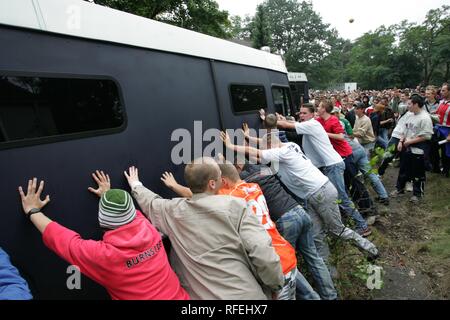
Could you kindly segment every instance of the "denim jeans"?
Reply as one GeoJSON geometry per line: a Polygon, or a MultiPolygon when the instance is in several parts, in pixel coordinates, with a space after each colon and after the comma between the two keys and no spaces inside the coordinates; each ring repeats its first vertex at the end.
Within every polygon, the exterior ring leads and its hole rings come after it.
{"type": "Polygon", "coordinates": [[[298,271],[297,268],[295,268],[289,272],[285,275],[285,284],[281,290],[278,296],[278,300],[296,300],[296,284],[298,271]]]}
{"type": "Polygon", "coordinates": [[[306,209],[312,218],[313,224],[314,240],[317,250],[326,263],[329,257],[329,248],[326,239],[326,234],[329,233],[334,236],[350,242],[359,248],[373,255],[378,254],[378,251],[374,244],[367,240],[351,229],[348,228],[343,225],[338,205],[336,203],[338,195],[336,189],[331,182],[327,182],[324,186],[311,196],[308,200],[308,206],[306,209]]]}
{"type": "Polygon", "coordinates": [[[389,141],[388,134],[388,129],[384,128],[380,128],[378,134],[377,140],[376,141],[379,146],[384,149],[386,149],[388,146],[389,141]]]}
{"type": "Polygon", "coordinates": [[[388,199],[388,194],[383,184],[378,176],[374,173],[370,172],[372,169],[363,147],[359,146],[353,146],[353,158],[358,170],[362,173],[369,179],[373,188],[378,195],[382,199],[388,199]]]}
{"type": "Polygon", "coordinates": [[[350,199],[348,195],[346,190],[344,176],[345,166],[344,162],[340,162],[340,163],[333,165],[321,168],[321,171],[328,177],[330,181],[335,187],[338,193],[338,198],[340,201],[339,205],[347,216],[351,217],[355,221],[357,230],[364,230],[368,228],[367,223],[361,215],[356,208],[354,204],[350,199]]]}
{"type": "Polygon", "coordinates": [[[370,158],[370,155],[372,151],[375,147],[375,142],[371,142],[373,143],[369,143],[362,145],[366,152],[368,158],[370,158]]]}
{"type": "MultiPolygon", "coordinates": [[[[297,206],[283,215],[277,222],[277,228],[281,235],[295,248],[297,252],[301,254],[313,278],[318,292],[323,300],[333,300],[337,298],[337,293],[335,289],[328,269],[324,261],[318,253],[314,242],[313,225],[310,217],[301,206],[297,206]]],[[[298,291],[302,291],[301,287],[298,291]]]]}

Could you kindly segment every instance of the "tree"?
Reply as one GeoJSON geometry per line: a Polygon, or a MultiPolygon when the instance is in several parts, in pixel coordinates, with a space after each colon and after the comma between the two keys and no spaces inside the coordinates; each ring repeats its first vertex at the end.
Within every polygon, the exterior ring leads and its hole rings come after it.
{"type": "Polygon", "coordinates": [[[414,64],[414,60],[408,61],[405,68],[402,68],[402,63],[406,61],[404,56],[399,55],[397,40],[397,28],[393,26],[389,27],[382,26],[373,32],[366,33],[355,41],[350,56],[350,61],[347,68],[347,74],[353,80],[359,84],[361,88],[368,89],[382,89],[399,85],[404,79],[400,77],[403,72],[414,64]]]}
{"type": "Polygon", "coordinates": [[[262,4],[267,14],[268,22],[272,37],[272,46],[279,53],[284,55],[288,69],[291,71],[307,72],[310,80],[314,84],[316,75],[313,71],[321,62],[326,57],[331,53],[333,43],[335,43],[337,36],[337,32],[331,29],[328,24],[323,23],[322,18],[314,10],[311,2],[299,2],[295,0],[267,0],[262,4]]]}
{"type": "Polygon", "coordinates": [[[230,17],[230,24],[231,22],[230,30],[227,32],[230,34],[231,38],[235,39],[246,40],[251,38],[251,34],[253,23],[253,18],[248,15],[247,15],[243,18],[239,16],[235,15],[230,17]]]}
{"type": "Polygon", "coordinates": [[[127,0],[94,0],[95,3],[113,8],[122,11],[145,17],[151,19],[156,19],[157,21],[157,16],[160,14],[173,11],[184,2],[181,0],[143,0],[139,1],[127,0]]]}
{"type": "Polygon", "coordinates": [[[213,0],[144,0],[140,1],[130,0],[95,0],[96,3],[116,9],[148,18],[175,25],[184,28],[214,36],[224,38],[230,38],[229,32],[231,24],[228,18],[228,12],[219,10],[218,4],[213,0]]]}
{"type": "Polygon", "coordinates": [[[251,38],[253,43],[253,47],[259,49],[266,46],[270,47],[271,43],[271,39],[270,30],[268,23],[267,15],[263,6],[258,4],[255,16],[252,23],[251,38]]]}
{"type": "MultiPolygon", "coordinates": [[[[414,25],[404,30],[401,36],[401,47],[403,51],[415,56],[422,63],[422,84],[428,86],[438,66],[442,64],[448,65],[449,60],[450,42],[448,41],[450,38],[450,6],[445,5],[440,8],[431,10],[427,13],[425,21],[422,25],[414,25]]],[[[448,68],[447,75],[448,77],[448,68]]]]}

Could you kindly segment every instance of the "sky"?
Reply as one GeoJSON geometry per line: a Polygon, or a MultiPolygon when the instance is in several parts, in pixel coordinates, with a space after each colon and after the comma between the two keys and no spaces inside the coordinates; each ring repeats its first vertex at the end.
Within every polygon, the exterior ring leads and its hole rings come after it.
{"type": "MultiPolygon", "coordinates": [[[[368,31],[373,31],[382,25],[390,25],[395,24],[403,20],[420,23],[424,20],[427,12],[431,9],[438,8],[445,4],[449,4],[450,0],[333,0],[312,0],[314,10],[321,15],[324,22],[329,24],[338,30],[340,36],[346,39],[354,40],[368,31]],[[354,23],[349,23],[349,19],[354,19],[354,23]]],[[[245,16],[246,14],[253,16],[256,10],[256,6],[265,0],[215,0],[219,5],[220,9],[226,10],[232,15],[236,15],[245,16]]]]}

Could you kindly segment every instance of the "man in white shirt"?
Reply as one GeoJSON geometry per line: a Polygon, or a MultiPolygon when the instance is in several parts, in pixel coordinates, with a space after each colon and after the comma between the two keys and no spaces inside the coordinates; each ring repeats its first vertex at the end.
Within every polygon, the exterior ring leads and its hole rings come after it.
{"type": "Polygon", "coordinates": [[[327,133],[321,123],[314,119],[314,107],[304,105],[300,111],[300,117],[303,122],[292,122],[280,120],[276,123],[279,128],[291,129],[295,129],[297,135],[302,135],[302,147],[306,155],[316,167],[320,169],[329,179],[338,191],[338,197],[341,209],[357,223],[357,227],[356,231],[363,236],[368,236],[371,232],[366,223],[350,198],[347,192],[344,178],[345,164],[342,158],[333,146],[327,133]]]}
{"type": "Polygon", "coordinates": [[[414,203],[418,203],[423,196],[424,192],[425,177],[425,160],[424,156],[425,142],[430,140],[433,133],[432,121],[427,111],[423,109],[424,103],[423,98],[418,95],[412,95],[408,103],[409,112],[405,114],[404,118],[394,130],[395,135],[399,136],[400,140],[398,144],[398,150],[400,153],[400,169],[397,181],[396,190],[390,195],[394,197],[404,193],[405,186],[407,181],[413,180],[413,197],[409,200],[414,203]]]}
{"type": "Polygon", "coordinates": [[[259,159],[265,163],[272,162],[272,167],[278,165],[277,175],[286,187],[299,198],[305,201],[307,205],[307,211],[311,216],[313,221],[316,246],[321,257],[328,262],[329,253],[329,249],[325,238],[327,230],[336,237],[340,237],[345,240],[351,240],[355,241],[357,246],[368,253],[370,258],[374,258],[378,256],[378,251],[374,244],[361,236],[356,232],[346,227],[342,224],[338,203],[337,205],[338,195],[337,190],[329,180],[304,154],[299,146],[294,143],[283,143],[277,138],[278,133],[274,132],[265,137],[267,148],[266,150],[261,150],[247,146],[238,146],[232,144],[228,134],[222,132],[222,138],[226,147],[239,153],[248,155],[253,158],[259,159]]]}

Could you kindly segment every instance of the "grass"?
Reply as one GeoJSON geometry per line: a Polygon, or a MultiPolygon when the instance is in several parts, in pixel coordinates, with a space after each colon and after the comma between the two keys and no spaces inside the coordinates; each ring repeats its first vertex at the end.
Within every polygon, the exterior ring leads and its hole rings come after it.
{"type": "MultiPolygon", "coordinates": [[[[370,238],[377,246],[382,254],[381,258],[375,263],[380,266],[387,265],[407,268],[416,270],[425,275],[430,287],[430,296],[437,299],[450,299],[450,179],[445,179],[437,175],[428,175],[426,186],[424,203],[418,206],[411,205],[406,198],[392,201],[390,207],[380,209],[381,221],[373,229],[373,234],[370,238]]],[[[373,299],[375,292],[366,288],[367,276],[364,271],[369,264],[362,254],[356,249],[348,244],[338,241],[331,244],[330,248],[332,253],[331,260],[337,267],[339,274],[339,279],[335,280],[335,285],[339,291],[340,298],[346,300],[373,299]]],[[[391,168],[385,182],[386,187],[392,190],[397,172],[391,168]]]]}

